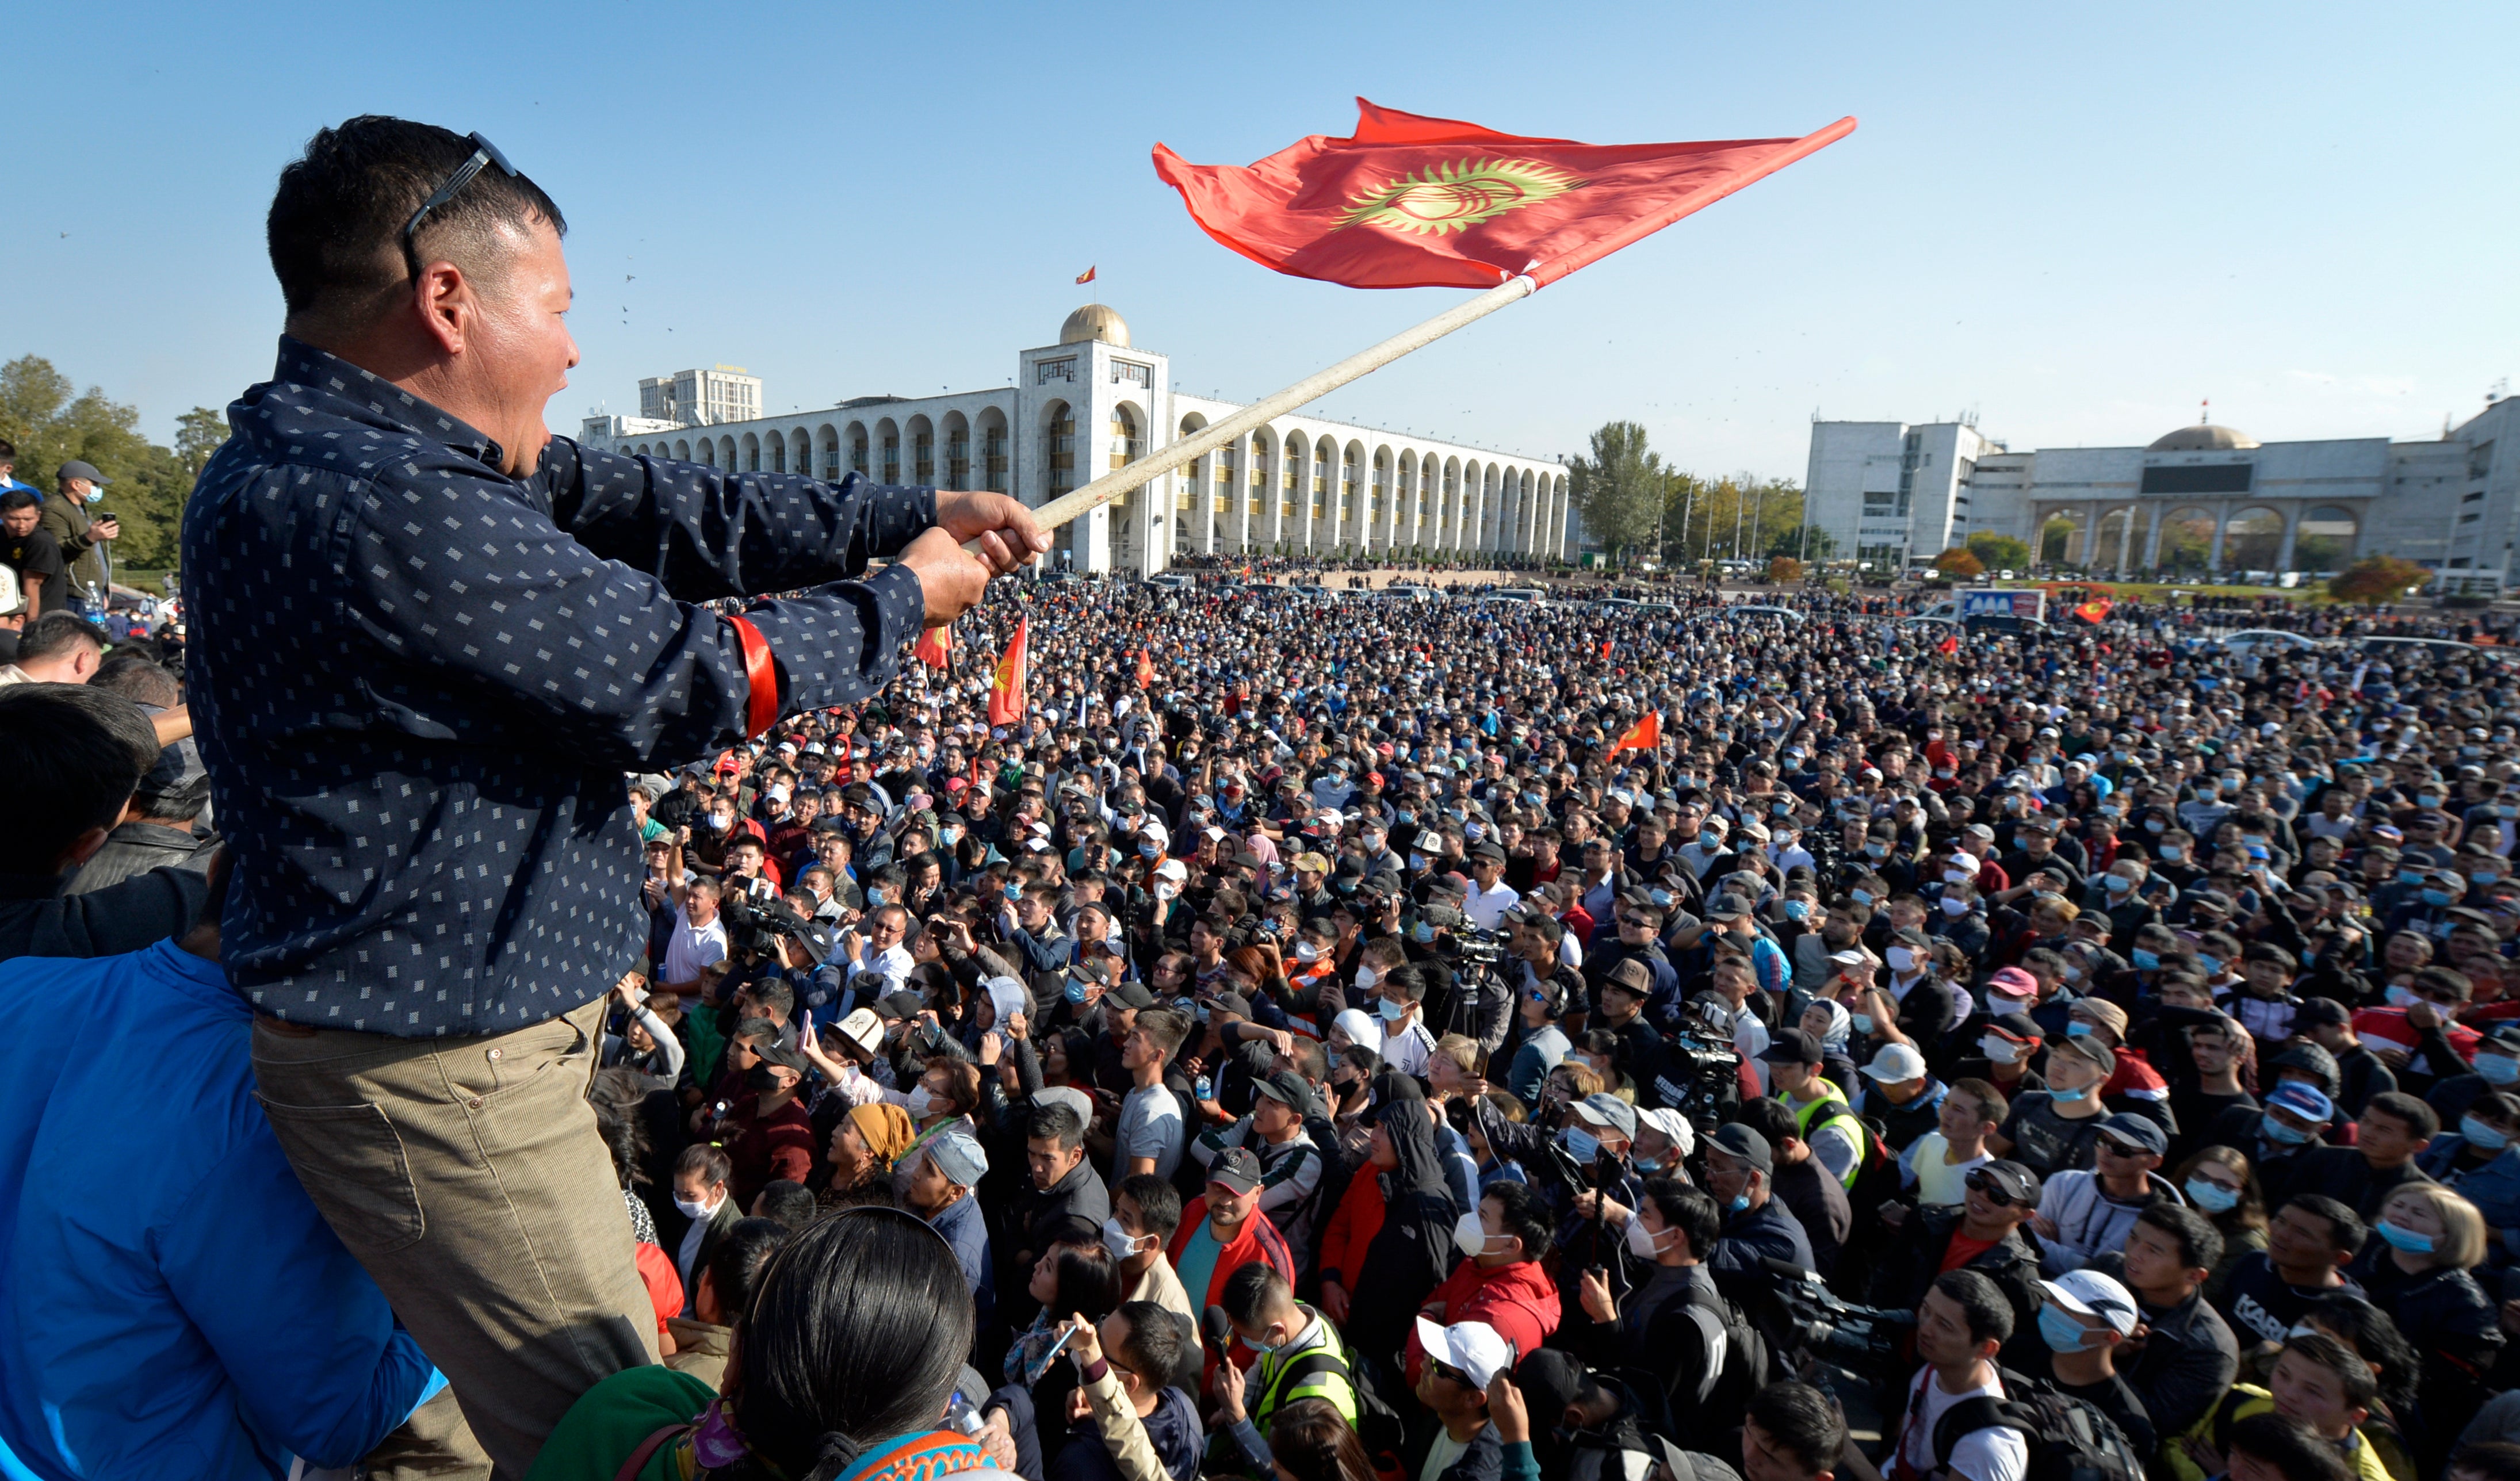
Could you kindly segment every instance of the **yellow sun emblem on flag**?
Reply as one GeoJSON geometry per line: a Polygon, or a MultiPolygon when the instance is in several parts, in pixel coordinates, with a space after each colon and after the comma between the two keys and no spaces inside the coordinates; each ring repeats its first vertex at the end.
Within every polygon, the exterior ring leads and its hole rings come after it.
{"type": "Polygon", "coordinates": [[[1470,159],[1433,166],[1352,197],[1339,229],[1368,224],[1419,235],[1437,235],[1462,231],[1493,218],[1582,187],[1584,182],[1552,166],[1527,159],[1470,159]]]}

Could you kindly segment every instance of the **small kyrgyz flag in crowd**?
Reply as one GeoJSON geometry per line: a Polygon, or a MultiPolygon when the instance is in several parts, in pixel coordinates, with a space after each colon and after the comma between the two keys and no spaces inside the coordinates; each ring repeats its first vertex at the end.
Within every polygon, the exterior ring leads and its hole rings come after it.
{"type": "Polygon", "coordinates": [[[1624,734],[1613,748],[1613,755],[1630,748],[1657,749],[1661,740],[1661,730],[1658,711],[1648,711],[1645,716],[1624,734]]]}
{"type": "Polygon", "coordinates": [[[1148,650],[1140,650],[1137,655],[1136,680],[1138,687],[1142,690],[1149,689],[1155,678],[1155,670],[1148,650]]]}
{"type": "Polygon", "coordinates": [[[914,656],[931,668],[944,669],[950,666],[950,655],[952,645],[950,625],[926,629],[914,647],[914,656]]]}
{"type": "Polygon", "coordinates": [[[2105,621],[2113,606],[2111,599],[2104,597],[2096,597],[2072,608],[2075,616],[2092,624],[2097,625],[2105,621]]]}
{"type": "Polygon", "coordinates": [[[994,727],[1020,724],[1024,715],[1027,675],[1026,645],[1028,618],[1019,618],[1016,628],[1004,654],[993,670],[988,701],[988,722],[994,727]]]}
{"type": "Polygon", "coordinates": [[[1085,272],[1074,279],[1075,284],[1081,286],[1095,281],[1097,276],[1097,267],[1090,266],[1085,272]]]}
{"type": "Polygon", "coordinates": [[[1613,643],[1609,640],[1605,640],[1600,644],[1599,652],[1600,661],[1606,661],[1610,658],[1613,649],[1613,643]]]}
{"type": "Polygon", "coordinates": [[[1959,646],[1959,639],[1956,635],[1945,638],[1938,646],[1938,651],[1943,654],[1948,655],[1956,652],[1959,646]]]}
{"type": "Polygon", "coordinates": [[[1541,287],[1660,229],[1853,131],[1851,116],[1801,138],[1598,146],[1561,139],[1508,135],[1466,122],[1406,113],[1359,99],[1360,118],[1352,137],[1310,136],[1247,167],[1193,165],[1159,144],[1152,153],[1158,175],[1181,192],[1194,220],[1219,242],[1274,270],[1362,288],[1444,286],[1487,289],[1526,273],[1541,287]]]}

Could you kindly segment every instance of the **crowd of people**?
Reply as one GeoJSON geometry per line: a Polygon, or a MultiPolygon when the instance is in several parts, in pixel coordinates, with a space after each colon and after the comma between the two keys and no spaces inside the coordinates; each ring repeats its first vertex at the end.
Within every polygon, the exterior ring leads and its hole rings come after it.
{"type": "Polygon", "coordinates": [[[2496,616],[2300,617],[2334,644],[2236,643],[2195,611],[2120,607],[2011,634],[1912,625],[1896,598],[1805,592],[1745,613],[1707,588],[1666,605],[1294,599],[1272,587],[1017,577],[1053,541],[1007,497],[731,471],[610,455],[548,435],[541,406],[575,362],[560,208],[482,136],[370,115],[319,133],[280,176],[268,232],[289,317],[273,378],[241,396],[185,512],[183,625],[153,641],[52,606],[43,499],[0,498],[15,550],[44,558],[0,703],[17,787],[0,902],[0,1471],[43,1477],[1167,1481],[2520,1481],[2520,697],[2496,616]]]}

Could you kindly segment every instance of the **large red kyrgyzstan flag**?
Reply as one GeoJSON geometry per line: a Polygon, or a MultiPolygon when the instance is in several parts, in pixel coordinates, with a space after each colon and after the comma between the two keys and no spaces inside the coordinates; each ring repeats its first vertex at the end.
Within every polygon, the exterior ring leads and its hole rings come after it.
{"type": "Polygon", "coordinates": [[[1158,175],[1181,192],[1194,220],[1221,243],[1276,271],[1362,288],[1456,287],[1487,289],[1525,273],[1543,287],[1842,138],[1856,126],[1851,116],[1800,138],[1604,146],[1499,133],[1468,122],[1409,114],[1359,99],[1360,118],[1353,137],[1311,136],[1247,167],[1193,165],[1157,144],[1152,155],[1158,175]]]}

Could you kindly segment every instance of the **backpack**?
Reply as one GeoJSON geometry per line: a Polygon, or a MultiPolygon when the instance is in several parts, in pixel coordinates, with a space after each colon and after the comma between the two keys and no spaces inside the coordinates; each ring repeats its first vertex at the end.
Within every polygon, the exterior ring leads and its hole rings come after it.
{"type": "Polygon", "coordinates": [[[1692,1285],[1692,1294],[1665,1309],[1675,1318],[1694,1326],[1705,1352],[1713,1356],[1713,1364],[1699,1374],[1694,1392],[1664,1388],[1653,1372],[1635,1369],[1619,1369],[1615,1373],[1631,1391],[1651,1431],[1676,1436],[1694,1447],[1694,1431],[1700,1419],[1730,1429],[1745,1410],[1750,1397],[1769,1380],[1771,1358],[1769,1346],[1738,1306],[1709,1283],[1692,1285]]]}
{"type": "Polygon", "coordinates": [[[1982,1395],[1958,1401],[1943,1414],[1931,1438],[1937,1468],[1948,1468],[1952,1450],[1961,1438],[1976,1430],[2002,1425],[2021,1431],[2028,1443],[2029,1460],[2026,1481],[2142,1481],[2145,1466],[2130,1441],[2107,1414],[2087,1401],[2061,1393],[2050,1384],[2003,1369],[1999,1375],[2008,1398],[2001,1401],[1982,1395]]]}
{"type": "Polygon", "coordinates": [[[1342,1336],[1340,1350],[1313,1349],[1285,1366],[1264,1393],[1251,1400],[1253,1414],[1274,1395],[1301,1386],[1309,1378],[1333,1373],[1346,1379],[1357,1399],[1356,1433],[1375,1473],[1382,1478],[1406,1477],[1401,1458],[1405,1440],[1405,1424],[1398,1413],[1362,1377],[1347,1357],[1342,1336]]]}

